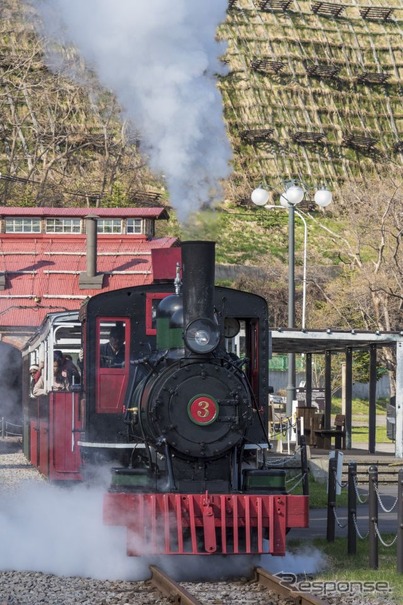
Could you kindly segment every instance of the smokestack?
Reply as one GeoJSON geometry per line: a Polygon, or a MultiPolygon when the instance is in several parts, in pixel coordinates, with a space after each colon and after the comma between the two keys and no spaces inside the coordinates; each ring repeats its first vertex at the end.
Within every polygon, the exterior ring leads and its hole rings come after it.
{"type": "Polygon", "coordinates": [[[192,321],[201,317],[213,319],[214,284],[215,276],[215,242],[201,241],[190,241],[182,243],[182,257],[183,273],[182,277],[183,285],[182,289],[184,310],[184,328],[192,321]]]}
{"type": "Polygon", "coordinates": [[[86,231],[86,272],[80,274],[80,278],[79,285],[80,289],[101,289],[103,286],[103,274],[97,274],[97,221],[98,217],[95,215],[88,215],[85,217],[86,231]]]}

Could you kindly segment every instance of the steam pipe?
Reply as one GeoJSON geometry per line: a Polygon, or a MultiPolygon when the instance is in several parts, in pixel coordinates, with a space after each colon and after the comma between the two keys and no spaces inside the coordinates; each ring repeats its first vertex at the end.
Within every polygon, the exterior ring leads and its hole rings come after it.
{"type": "Polygon", "coordinates": [[[87,277],[92,278],[97,275],[97,221],[98,217],[95,215],[89,215],[84,218],[86,218],[87,254],[87,277]]]}

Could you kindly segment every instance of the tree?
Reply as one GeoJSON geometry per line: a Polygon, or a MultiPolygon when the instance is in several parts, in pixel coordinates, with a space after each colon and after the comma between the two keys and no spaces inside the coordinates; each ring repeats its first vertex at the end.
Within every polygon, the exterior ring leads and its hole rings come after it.
{"type": "Polygon", "coordinates": [[[80,83],[72,80],[73,65],[76,73],[80,70],[80,62],[74,50],[65,48],[57,72],[52,72],[44,62],[44,41],[38,37],[33,27],[34,11],[24,22],[23,15],[33,9],[17,0],[4,0],[0,9],[0,109],[2,117],[0,128],[0,203],[11,205],[71,205],[101,204],[104,198],[116,197],[116,188],[122,201],[132,201],[151,186],[161,188],[159,181],[152,175],[138,149],[136,136],[121,117],[121,112],[114,96],[99,85],[95,77],[81,66],[80,83]]]}
{"type": "MultiPolygon", "coordinates": [[[[342,192],[342,196],[333,213],[338,225],[333,229],[323,227],[328,235],[328,247],[338,258],[339,273],[336,278],[324,284],[315,283],[322,296],[322,302],[318,303],[311,317],[315,324],[323,326],[324,318],[328,327],[351,329],[355,328],[373,331],[399,331],[402,325],[403,315],[403,261],[402,246],[403,212],[403,198],[400,192],[402,184],[389,177],[379,180],[371,180],[366,186],[346,185],[342,192]]],[[[395,363],[393,351],[385,347],[380,355],[389,371],[393,391],[395,363]]]]}

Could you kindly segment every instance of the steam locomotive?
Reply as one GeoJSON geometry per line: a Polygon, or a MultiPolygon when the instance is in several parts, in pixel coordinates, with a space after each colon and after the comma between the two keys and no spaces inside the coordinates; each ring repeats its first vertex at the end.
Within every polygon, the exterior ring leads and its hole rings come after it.
{"type": "Polygon", "coordinates": [[[289,528],[308,526],[308,497],[286,494],[284,472],[270,467],[270,446],[268,438],[268,368],[269,340],[267,303],[257,295],[214,285],[215,249],[213,242],[183,242],[174,280],[103,293],[91,297],[75,316],[67,313],[48,318],[47,323],[25,350],[26,365],[31,362],[34,351],[66,348],[68,333],[71,358],[82,365],[82,382],[66,391],[51,391],[25,406],[24,431],[27,457],[50,479],[67,481],[86,480],[99,468],[109,467],[112,480],[104,499],[104,522],[127,527],[127,555],[152,554],[285,554],[285,537],[289,528]]]}

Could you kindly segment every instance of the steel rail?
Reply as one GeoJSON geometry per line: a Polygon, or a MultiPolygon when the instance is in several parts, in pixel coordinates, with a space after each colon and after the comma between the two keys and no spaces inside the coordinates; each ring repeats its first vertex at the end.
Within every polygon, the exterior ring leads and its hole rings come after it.
{"type": "Polygon", "coordinates": [[[158,568],[158,567],[151,565],[150,567],[151,575],[151,584],[165,596],[171,599],[171,602],[177,605],[200,605],[200,601],[194,598],[188,591],[158,568]]]}
{"type": "MultiPolygon", "coordinates": [[[[269,590],[282,597],[286,598],[288,602],[292,602],[296,605],[328,605],[328,603],[311,594],[297,591],[283,583],[278,577],[274,576],[262,568],[255,568],[254,573],[254,580],[269,590]]],[[[157,567],[152,565],[150,566],[151,576],[150,582],[160,593],[167,597],[176,605],[200,605],[200,601],[192,595],[184,588],[157,567]]]]}
{"type": "Polygon", "coordinates": [[[270,590],[292,601],[297,605],[328,605],[328,603],[311,594],[296,591],[282,583],[281,583],[280,579],[274,576],[262,568],[255,568],[255,580],[270,590]]]}

